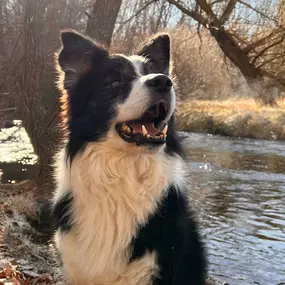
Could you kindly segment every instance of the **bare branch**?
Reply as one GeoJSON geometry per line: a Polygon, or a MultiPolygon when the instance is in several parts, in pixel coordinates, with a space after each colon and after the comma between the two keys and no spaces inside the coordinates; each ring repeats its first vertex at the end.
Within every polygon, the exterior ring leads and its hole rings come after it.
{"type": "Polygon", "coordinates": [[[277,41],[269,45],[257,54],[253,60],[252,63],[255,64],[255,63],[260,56],[261,56],[267,51],[271,48],[277,45],[282,43],[285,37],[285,32],[282,37],[277,41]]]}
{"type": "Polygon", "coordinates": [[[116,33],[121,30],[124,26],[125,25],[136,17],[144,10],[150,5],[155,2],[157,2],[160,0],[152,0],[148,2],[142,7],[134,14],[128,19],[126,21],[122,22],[120,26],[117,30],[116,33]]]}
{"type": "Polygon", "coordinates": [[[244,47],[244,52],[247,54],[253,50],[254,49],[267,43],[267,40],[273,36],[273,35],[277,33],[276,29],[275,31],[274,29],[271,33],[264,37],[258,40],[257,41],[250,44],[245,48],[244,47]]]}
{"type": "Polygon", "coordinates": [[[221,24],[219,20],[215,14],[214,13],[211,7],[206,1],[207,0],[196,0],[197,4],[198,2],[200,6],[209,17],[210,17],[212,23],[213,21],[214,25],[218,27],[222,25],[221,24]]]}
{"type": "Polygon", "coordinates": [[[237,2],[237,0],[230,0],[222,15],[219,20],[220,20],[220,21],[223,26],[228,19],[233,10],[234,9],[237,2]]]}
{"type": "Polygon", "coordinates": [[[281,28],[285,30],[284,26],[280,25],[277,20],[270,17],[261,11],[259,11],[259,10],[255,8],[251,5],[241,0],[238,0],[238,2],[242,4],[246,7],[250,9],[259,14],[266,19],[271,21],[275,23],[277,27],[281,28]]]}
{"type": "Polygon", "coordinates": [[[213,6],[216,4],[223,2],[225,0],[217,0],[215,1],[214,1],[210,4],[213,6]]]}
{"type": "Polygon", "coordinates": [[[263,67],[268,64],[275,60],[279,59],[280,58],[284,57],[284,54],[282,54],[278,56],[275,56],[263,62],[259,65],[257,67],[258,71],[261,67],[263,67]]]}
{"type": "Polygon", "coordinates": [[[207,28],[207,24],[208,25],[210,21],[204,17],[200,14],[195,11],[187,9],[187,8],[180,4],[181,3],[175,0],[166,0],[171,4],[172,4],[178,8],[181,12],[186,14],[187,15],[191,17],[195,20],[202,25],[207,28]]]}

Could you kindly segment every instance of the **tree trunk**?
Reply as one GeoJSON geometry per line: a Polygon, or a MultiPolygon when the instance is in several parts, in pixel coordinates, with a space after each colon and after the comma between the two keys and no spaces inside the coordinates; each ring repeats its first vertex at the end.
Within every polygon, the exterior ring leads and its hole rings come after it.
{"type": "MultiPolygon", "coordinates": [[[[60,122],[59,114],[60,110],[60,105],[57,97],[53,94],[52,98],[47,98],[55,83],[50,81],[50,87],[45,88],[44,84],[44,80],[46,76],[45,71],[47,64],[47,56],[44,51],[44,38],[46,30],[45,23],[46,9],[53,9],[49,5],[49,0],[26,0],[24,4],[24,15],[21,52],[15,72],[15,83],[12,87],[17,95],[17,108],[24,127],[31,141],[35,153],[38,157],[39,172],[36,180],[37,186],[35,194],[35,198],[39,216],[37,221],[32,221],[32,225],[45,234],[48,239],[52,233],[51,221],[49,215],[50,205],[49,200],[53,192],[54,187],[52,171],[54,153],[58,150],[60,142],[61,134],[59,126],[60,122]]],[[[87,32],[91,37],[103,42],[106,45],[110,45],[112,33],[117,15],[122,1],[112,0],[96,0],[92,15],[88,22],[87,32]]]]}
{"type": "Polygon", "coordinates": [[[211,26],[208,29],[217,42],[219,46],[223,52],[239,69],[247,81],[248,85],[254,93],[258,94],[257,101],[265,105],[276,106],[278,105],[275,100],[273,96],[271,96],[269,90],[265,90],[265,86],[263,78],[260,74],[256,68],[250,61],[248,57],[244,52],[238,45],[231,35],[222,27],[218,28],[211,26]]]}
{"type": "Polygon", "coordinates": [[[96,0],[95,4],[94,4],[92,13],[88,21],[87,27],[86,34],[106,47],[106,48],[110,48],[111,40],[112,36],[119,10],[123,0],[96,0]]]}
{"type": "Polygon", "coordinates": [[[43,76],[43,72],[45,64],[45,56],[40,38],[43,37],[43,15],[45,11],[47,1],[27,0],[25,6],[25,10],[23,36],[23,44],[21,64],[17,72],[16,89],[19,100],[18,108],[21,119],[33,146],[35,153],[38,157],[39,167],[39,176],[37,180],[38,184],[44,184],[48,181],[52,180],[49,175],[52,162],[52,157],[59,138],[59,133],[56,127],[59,122],[59,105],[55,99],[53,106],[46,106],[41,89],[41,85],[43,76]]]}

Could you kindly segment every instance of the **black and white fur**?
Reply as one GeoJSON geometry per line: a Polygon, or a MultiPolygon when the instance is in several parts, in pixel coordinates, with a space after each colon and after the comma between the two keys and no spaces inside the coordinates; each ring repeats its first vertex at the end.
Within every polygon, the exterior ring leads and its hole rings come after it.
{"type": "Polygon", "coordinates": [[[65,31],[61,33],[62,48],[57,55],[57,62],[60,75],[59,83],[62,93],[62,106],[64,123],[68,133],[66,144],[56,158],[55,170],[57,186],[53,200],[53,216],[56,228],[56,242],[62,258],[64,273],[69,285],[201,285],[205,284],[206,266],[204,251],[196,224],[188,204],[183,174],[185,168],[183,151],[176,133],[174,124],[175,92],[173,87],[168,91],[169,109],[165,122],[169,125],[166,143],[153,146],[126,142],[117,133],[115,127],[118,122],[137,119],[152,105],[154,93],[146,84],[147,79],[160,73],[169,76],[170,52],[170,40],[168,34],[161,34],[155,37],[134,56],[112,55],[89,39],[73,31],[65,31]]]}

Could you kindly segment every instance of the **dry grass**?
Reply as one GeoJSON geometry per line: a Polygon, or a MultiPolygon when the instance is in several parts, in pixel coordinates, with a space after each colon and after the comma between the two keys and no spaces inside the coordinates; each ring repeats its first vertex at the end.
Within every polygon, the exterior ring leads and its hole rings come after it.
{"type": "Polygon", "coordinates": [[[260,106],[252,99],[241,99],[221,100],[217,101],[193,100],[179,103],[178,110],[178,129],[185,131],[202,132],[237,137],[245,137],[261,139],[268,139],[272,140],[276,139],[285,140],[285,100],[279,100],[278,103],[281,108],[273,108],[260,106]]]}

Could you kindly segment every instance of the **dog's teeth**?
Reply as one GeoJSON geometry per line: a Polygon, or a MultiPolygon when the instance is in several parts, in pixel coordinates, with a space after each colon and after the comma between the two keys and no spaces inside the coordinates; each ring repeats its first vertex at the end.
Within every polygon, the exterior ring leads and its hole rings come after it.
{"type": "Polygon", "coordinates": [[[166,124],[162,131],[163,135],[166,136],[168,128],[168,125],[166,124]]]}
{"type": "Polygon", "coordinates": [[[128,127],[125,123],[124,123],[121,128],[122,128],[122,130],[126,131],[128,127]]]}
{"type": "Polygon", "coordinates": [[[143,136],[147,136],[148,133],[146,128],[143,124],[142,126],[142,130],[143,136]]]}
{"type": "Polygon", "coordinates": [[[164,139],[164,135],[162,133],[160,136],[160,139],[164,139]]]}
{"type": "Polygon", "coordinates": [[[150,134],[146,134],[146,138],[150,138],[151,137],[150,134]]]}
{"type": "Polygon", "coordinates": [[[132,131],[130,127],[127,127],[126,131],[129,133],[133,132],[132,131]]]}

